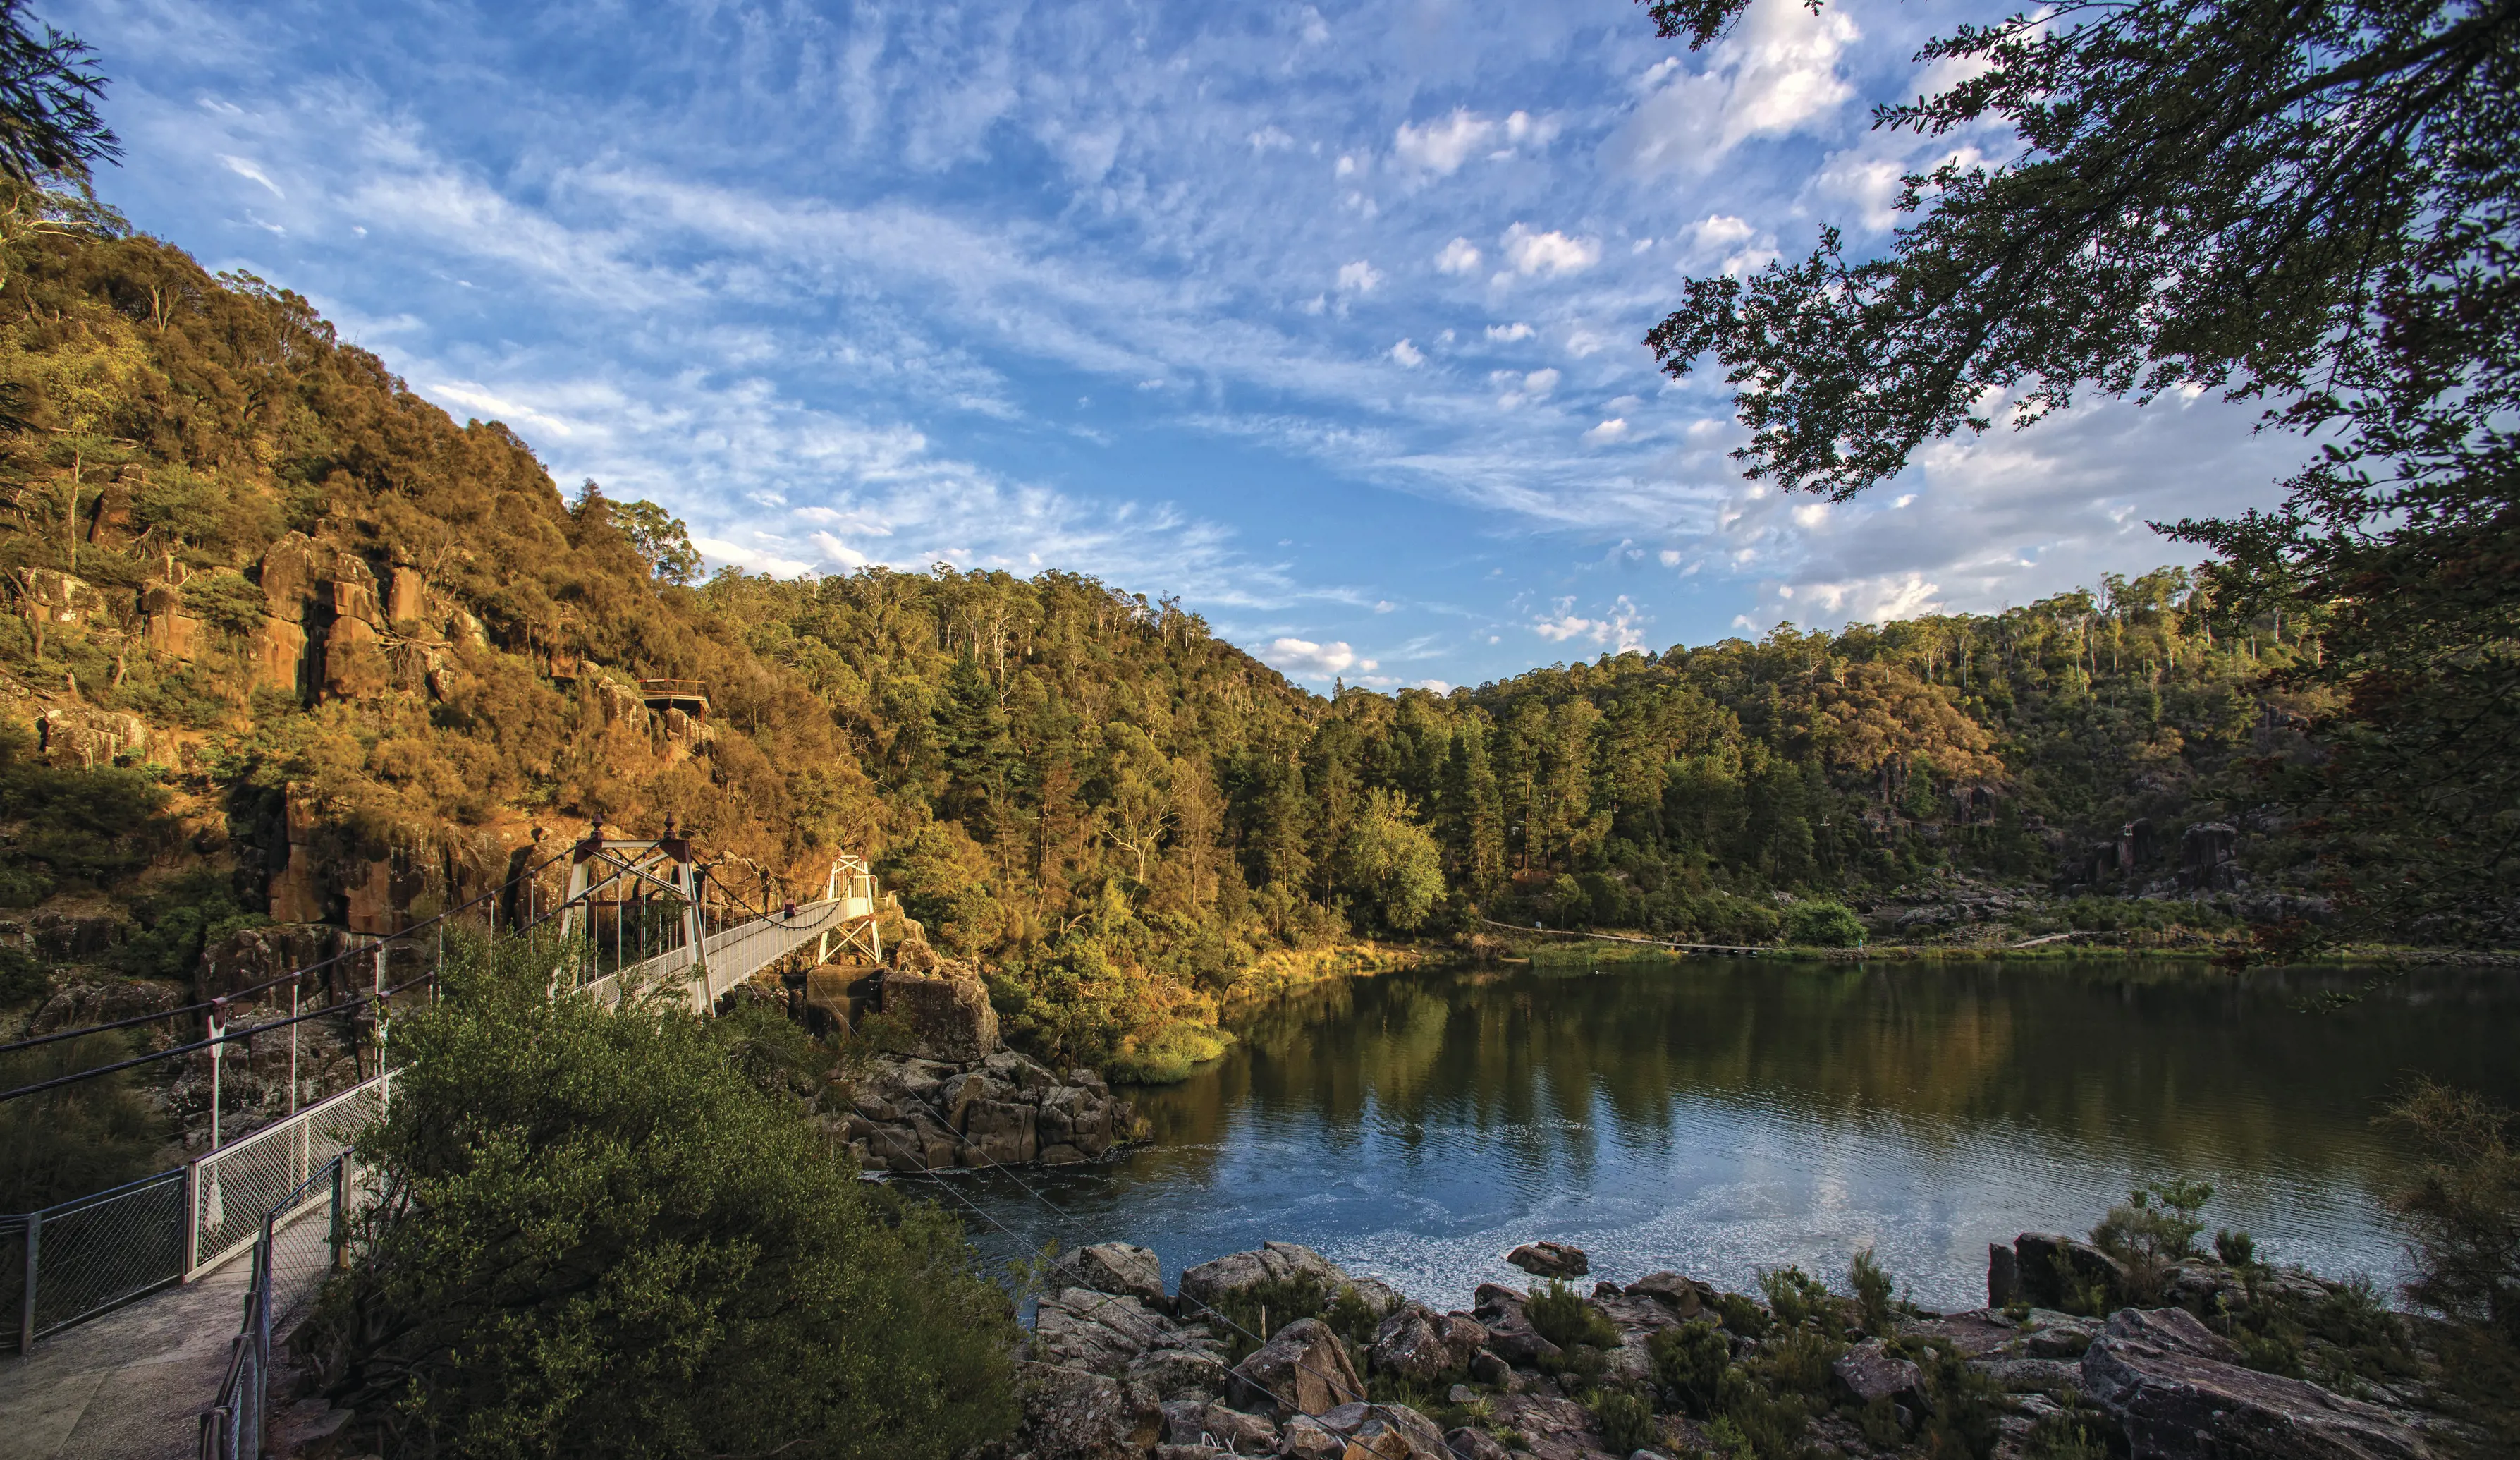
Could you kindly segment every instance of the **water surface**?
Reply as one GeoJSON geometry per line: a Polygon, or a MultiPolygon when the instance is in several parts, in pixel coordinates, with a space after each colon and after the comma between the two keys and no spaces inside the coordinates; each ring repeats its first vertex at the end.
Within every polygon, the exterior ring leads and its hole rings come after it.
{"type": "Polygon", "coordinates": [[[2085,1230],[2135,1183],[2161,1176],[2212,1181],[2211,1221],[2250,1230],[2271,1258],[2395,1282],[2404,1262],[2379,1200],[2404,1169],[2389,1133],[2372,1122],[2388,1096],[2420,1072],[2520,1104],[2520,988],[2499,971],[2418,971],[2338,1014],[2296,1012],[2311,993],[2362,986],[2365,974],[2332,970],[2226,974],[2187,962],[1831,964],[1655,958],[1591,967],[1581,960],[1551,965],[1434,968],[1313,987],[1242,1013],[1236,1049],[1183,1085],[1135,1093],[1155,1130],[1153,1147],[1096,1167],[946,1178],[990,1255],[1118,1237],[1155,1248],[1170,1277],[1183,1266],[1270,1238],[1299,1242],[1443,1306],[1462,1305],[1476,1281],[1528,1281],[1501,1259],[1513,1244],[1546,1237],[1586,1247],[1598,1275],[1624,1280],[1663,1267],[1744,1288],[1758,1269],[1792,1262],[1833,1276],[1869,1245],[1920,1303],[1951,1308],[1982,1302],[1986,1245],[2024,1230],[2085,1230]]]}

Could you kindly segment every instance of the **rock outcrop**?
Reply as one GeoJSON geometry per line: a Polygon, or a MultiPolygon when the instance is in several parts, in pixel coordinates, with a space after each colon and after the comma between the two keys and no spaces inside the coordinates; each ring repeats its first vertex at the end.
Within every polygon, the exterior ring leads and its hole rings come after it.
{"type": "Polygon", "coordinates": [[[1589,1257],[1581,1248],[1550,1241],[1541,1241],[1516,1248],[1506,1256],[1508,1262],[1539,1277],[1564,1279],[1588,1275],[1590,1271],[1589,1257]]]}
{"type": "Polygon", "coordinates": [[[2420,1460],[2431,1453],[2420,1433],[2384,1408],[2333,1393],[2316,1384],[2240,1367],[2238,1350],[2182,1309],[2120,1310],[2083,1355],[2078,1369],[2086,1393],[2118,1423],[2135,1454],[2166,1460],[2225,1460],[2228,1457],[2303,1460],[2420,1460]]]}
{"type": "Polygon", "coordinates": [[[867,1169],[904,1171],[1033,1163],[1065,1164],[1091,1161],[1144,1137],[1144,1125],[1130,1101],[1114,1096],[1099,1073],[1078,1068],[1060,1075],[1017,1053],[1001,1051],[981,1059],[958,1063],[912,1057],[883,1058],[857,1080],[839,1129],[867,1169]]]}

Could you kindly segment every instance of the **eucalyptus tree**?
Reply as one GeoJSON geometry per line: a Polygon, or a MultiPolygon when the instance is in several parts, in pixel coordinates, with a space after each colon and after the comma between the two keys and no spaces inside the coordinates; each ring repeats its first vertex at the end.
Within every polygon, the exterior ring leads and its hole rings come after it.
{"type": "MultiPolygon", "coordinates": [[[[2308,712],[2315,746],[2268,773],[2352,914],[2343,924],[2488,940],[2512,935],[2520,860],[2520,291],[2513,282],[2515,194],[2520,194],[2520,2],[2490,0],[2069,0],[1931,39],[1917,55],[1965,77],[1941,92],[1875,111],[1874,126],[1930,139],[2008,126],[2014,145],[1992,161],[1960,149],[1904,179],[1896,240],[1879,256],[1854,257],[1838,230],[1824,228],[1810,255],[1744,277],[1696,278],[1646,342],[1675,378],[1714,356],[1750,436],[1738,454],[1749,477],[1842,501],[1904,471],[1919,445],[2006,420],[2025,428],[2093,394],[2149,401],[2168,391],[2210,390],[2262,405],[2264,428],[2302,434],[2314,447],[2273,509],[2154,525],[2214,552],[2204,579],[2219,614],[2246,619],[2282,612],[2314,627],[2319,653],[2285,672],[2308,712]]],[[[1748,0],[1655,0],[1659,31],[1702,48],[1725,33],[1748,0]]]]}

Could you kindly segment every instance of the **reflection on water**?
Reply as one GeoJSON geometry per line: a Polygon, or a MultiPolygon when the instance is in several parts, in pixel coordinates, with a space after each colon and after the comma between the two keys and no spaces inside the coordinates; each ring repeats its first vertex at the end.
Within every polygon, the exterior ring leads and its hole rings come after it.
{"type": "Polygon", "coordinates": [[[1591,1251],[1596,1274],[1622,1280],[1668,1266],[1734,1288],[1785,1261],[1836,1277],[1854,1249],[1869,1244],[1921,1303],[1982,1303],[1985,1245],[2026,1229],[2082,1231],[2133,1184],[2161,1175],[2212,1180],[2211,1220],[2251,1230],[2269,1257],[2393,1280],[2403,1262],[2374,1196],[2395,1178],[2395,1156],[2370,1119],[2385,1096],[2418,1071],[2520,1104],[2520,991],[2494,972],[2420,972],[2338,1015],[2293,1012],[2311,991],[2359,986],[2361,975],[2325,970],[2225,975],[2185,963],[1810,965],[1767,961],[1655,960],[1600,967],[1443,968],[1320,986],[1248,1011],[1231,1055],[1183,1085],[1140,1094],[1157,1144],[1119,1163],[1054,1172],[950,1178],[995,1223],[971,1222],[987,1252],[1121,1237],[1155,1248],[1168,1271],[1269,1238],[1300,1242],[1445,1306],[1461,1305],[1478,1280],[1523,1281],[1501,1254],[1535,1237],[1573,1241],[1591,1251]]]}

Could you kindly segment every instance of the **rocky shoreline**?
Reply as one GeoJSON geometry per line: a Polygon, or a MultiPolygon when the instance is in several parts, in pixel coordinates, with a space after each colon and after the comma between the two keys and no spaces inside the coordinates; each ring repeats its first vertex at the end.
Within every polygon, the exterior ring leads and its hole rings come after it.
{"type": "Polygon", "coordinates": [[[866,1170],[915,1171],[1019,1164],[1061,1165],[1091,1161],[1147,1138],[1147,1127],[1130,1100],[1114,1096],[1099,1072],[1075,1069],[1063,1075],[1012,1051],[995,1051],[979,1059],[957,1062],[907,1056],[878,1057],[851,1084],[848,1110],[839,1118],[838,1130],[866,1170]]]}
{"type": "MultiPolygon", "coordinates": [[[[1187,1269],[1170,1290],[1150,1250],[1110,1242],[1065,1254],[1051,1267],[1021,1370],[1025,1420],[992,1460],[1217,1460],[1226,1455],[1316,1460],[1653,1460],[1662,1457],[1966,1455],[2020,1460],[2124,1455],[2227,1460],[2418,1460],[2456,1453],[2479,1437],[2440,1400],[2417,1319],[2369,1307],[2368,1291],[2273,1268],[2194,1260],[2143,1275],[2076,1238],[2029,1233],[1991,1251],[1987,1307],[1940,1314],[1889,1302],[1886,1276],[1864,1298],[1841,1297],[1793,1269],[1763,1277],[1763,1298],[1732,1294],[1668,1270],[1578,1289],[1553,1276],[1525,1290],[1482,1283],[1466,1308],[1441,1313],[1373,1279],[1351,1276],[1309,1248],[1274,1242],[1187,1269]],[[2349,1311],[2403,1351],[2394,1361],[2326,1338],[2328,1310],[2349,1311]]],[[[1515,1264],[1542,1274],[1585,1275],[1582,1252],[1551,1244],[1516,1250],[1515,1264]]]]}

